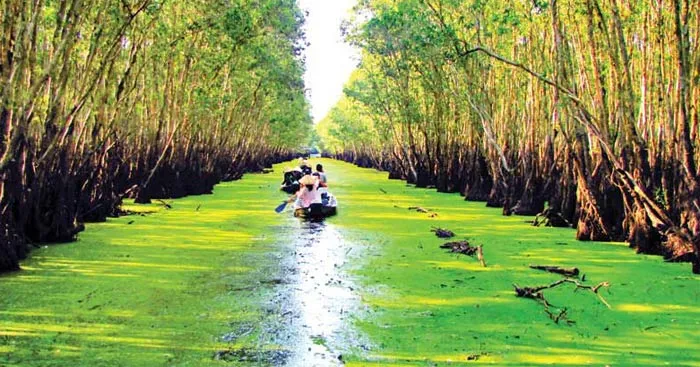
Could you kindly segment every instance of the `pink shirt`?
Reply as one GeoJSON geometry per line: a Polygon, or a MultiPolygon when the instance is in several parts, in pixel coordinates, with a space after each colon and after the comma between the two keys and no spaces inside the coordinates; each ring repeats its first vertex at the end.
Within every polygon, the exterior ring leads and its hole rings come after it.
{"type": "Polygon", "coordinates": [[[321,193],[318,190],[318,182],[314,185],[314,189],[310,191],[303,185],[297,194],[296,208],[308,208],[312,204],[322,203],[321,193]]]}

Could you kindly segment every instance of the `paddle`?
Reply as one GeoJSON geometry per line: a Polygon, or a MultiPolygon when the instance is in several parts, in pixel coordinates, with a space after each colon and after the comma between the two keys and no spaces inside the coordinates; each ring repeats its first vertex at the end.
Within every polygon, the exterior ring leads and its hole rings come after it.
{"type": "Polygon", "coordinates": [[[285,209],[288,203],[289,202],[285,201],[284,202],[275,208],[275,212],[279,214],[280,213],[285,209]]]}

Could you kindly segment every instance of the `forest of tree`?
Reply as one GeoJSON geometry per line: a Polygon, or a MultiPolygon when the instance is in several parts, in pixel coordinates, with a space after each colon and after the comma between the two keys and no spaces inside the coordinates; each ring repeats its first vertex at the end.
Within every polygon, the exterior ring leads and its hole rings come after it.
{"type": "Polygon", "coordinates": [[[460,192],[469,200],[486,201],[488,206],[503,207],[504,214],[534,215],[542,212],[552,225],[573,226],[579,240],[626,241],[639,252],[663,255],[669,260],[693,262],[693,272],[700,273],[700,176],[699,172],[700,66],[700,2],[685,0],[530,0],[524,1],[452,0],[361,0],[346,30],[348,39],[362,50],[362,62],[345,89],[345,95],[318,128],[329,153],[362,166],[388,170],[391,178],[404,179],[421,187],[435,186],[441,192],[460,192]]]}
{"type": "Polygon", "coordinates": [[[18,260],[24,258],[33,243],[71,241],[87,221],[101,221],[118,213],[120,201],[129,196],[140,202],[210,192],[215,182],[239,178],[241,174],[290,157],[290,153],[303,142],[312,126],[302,78],[304,66],[301,54],[304,44],[302,25],[305,17],[293,0],[207,0],[179,1],[153,0],[0,0],[0,176],[0,271],[18,269],[18,260]]]}

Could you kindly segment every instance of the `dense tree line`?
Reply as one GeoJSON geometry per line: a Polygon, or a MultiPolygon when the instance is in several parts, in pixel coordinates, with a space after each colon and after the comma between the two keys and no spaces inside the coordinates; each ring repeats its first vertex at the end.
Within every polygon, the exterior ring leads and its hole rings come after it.
{"type": "Polygon", "coordinates": [[[247,170],[256,169],[275,160],[285,159],[294,147],[301,145],[311,125],[302,77],[303,16],[294,0],[203,0],[183,1],[153,0],[0,0],[1,18],[0,41],[0,270],[16,269],[32,243],[73,240],[85,221],[100,221],[117,214],[121,200],[128,196],[145,203],[151,199],[206,193],[220,180],[235,179],[247,170]]]}
{"type": "Polygon", "coordinates": [[[693,262],[694,272],[700,272],[700,178],[698,167],[700,88],[700,2],[684,0],[539,0],[525,1],[453,0],[364,0],[356,7],[357,19],[348,26],[348,38],[364,51],[361,66],[347,86],[344,98],[318,127],[330,152],[357,164],[388,169],[391,177],[405,179],[419,187],[434,186],[442,192],[460,192],[469,200],[483,200],[490,206],[503,207],[504,214],[534,215],[544,211],[565,220],[577,229],[577,238],[584,240],[626,240],[640,252],[664,255],[671,260],[693,262]]]}

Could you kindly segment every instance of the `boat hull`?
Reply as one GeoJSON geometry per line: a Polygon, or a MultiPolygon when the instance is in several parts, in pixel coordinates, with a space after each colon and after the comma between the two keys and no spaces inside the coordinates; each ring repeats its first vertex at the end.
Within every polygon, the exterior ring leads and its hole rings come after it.
{"type": "Polygon", "coordinates": [[[309,219],[322,219],[327,217],[332,216],[337,214],[337,202],[335,198],[332,194],[326,193],[323,197],[323,204],[313,204],[309,207],[305,208],[297,208],[295,211],[295,216],[297,217],[309,219]]]}

